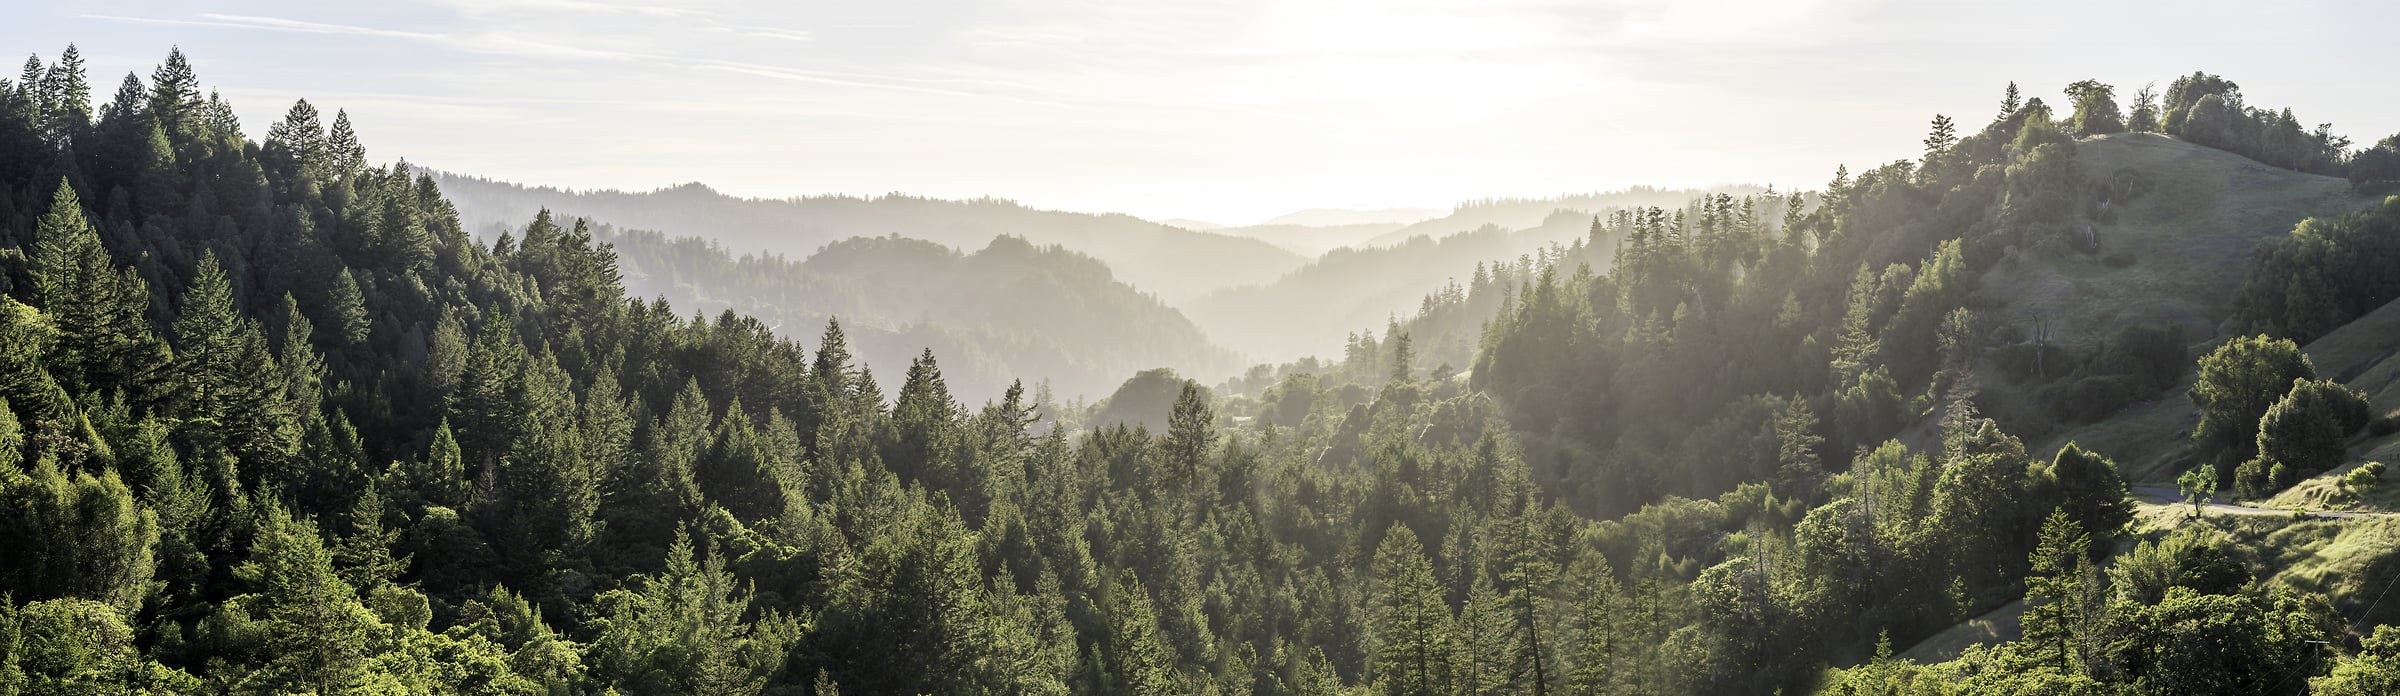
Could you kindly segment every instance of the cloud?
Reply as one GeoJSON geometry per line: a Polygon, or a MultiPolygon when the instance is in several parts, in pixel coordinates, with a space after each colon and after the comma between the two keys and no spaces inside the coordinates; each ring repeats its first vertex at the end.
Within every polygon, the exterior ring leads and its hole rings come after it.
{"type": "Polygon", "coordinates": [[[82,18],[109,21],[152,24],[212,27],[317,34],[357,35],[422,40],[438,40],[446,38],[441,34],[324,23],[269,17],[205,13],[197,16],[201,19],[185,19],[99,14],[81,14],[82,18]]]}

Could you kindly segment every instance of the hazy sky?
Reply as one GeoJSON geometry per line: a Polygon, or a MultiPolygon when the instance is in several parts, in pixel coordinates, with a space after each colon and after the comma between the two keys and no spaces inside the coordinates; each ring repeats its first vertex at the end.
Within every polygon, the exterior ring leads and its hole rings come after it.
{"type": "Polygon", "coordinates": [[[1036,206],[1245,223],[1303,207],[1445,206],[1465,198],[1743,182],[1820,187],[1836,164],[1866,165],[1916,155],[1925,122],[1938,111],[1981,125],[2009,79],[2055,102],[2060,86],[2087,77],[2117,84],[2125,102],[2138,86],[2202,68],[2239,81],[2253,104],[2294,107],[2305,123],[2327,122],[2363,143],[2400,130],[2400,52],[2388,49],[2400,12],[2391,2],[1977,2],[1838,0],[1375,0],[804,0],[764,3],[579,0],[449,0],[438,2],[35,1],[9,10],[0,48],[52,57],[70,40],[81,44],[103,99],[128,69],[147,75],[171,44],[181,44],[203,79],[234,101],[254,139],[296,98],[351,111],[375,160],[395,158],[486,176],[550,185],[644,189],[696,179],[740,196],[904,192],[946,197],[1003,196],[1036,206]]]}

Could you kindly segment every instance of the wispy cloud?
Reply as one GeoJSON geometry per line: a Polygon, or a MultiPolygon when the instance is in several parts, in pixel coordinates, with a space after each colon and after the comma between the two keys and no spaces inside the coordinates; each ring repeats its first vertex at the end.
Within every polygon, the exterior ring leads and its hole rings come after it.
{"type": "Polygon", "coordinates": [[[746,36],[804,42],[814,41],[816,37],[812,32],[770,28],[751,28],[745,30],[741,30],[741,34],[746,36]]]}
{"type": "Polygon", "coordinates": [[[314,22],[271,17],[202,13],[196,19],[184,18],[151,17],[102,14],[81,14],[81,18],[120,22],[259,30],[300,33],[354,35],[423,40],[439,40],[445,38],[442,34],[314,22]]]}

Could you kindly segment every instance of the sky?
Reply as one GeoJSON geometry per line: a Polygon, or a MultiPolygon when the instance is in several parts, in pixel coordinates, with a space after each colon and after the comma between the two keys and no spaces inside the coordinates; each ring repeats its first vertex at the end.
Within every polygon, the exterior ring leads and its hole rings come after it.
{"type": "Polygon", "coordinates": [[[1446,207],[1466,199],[1612,190],[1633,185],[1821,187],[1839,163],[1856,168],[1919,155],[1926,123],[1938,112],[1977,125],[1994,116],[2006,82],[2058,104],[2062,86],[2087,77],[2117,85],[2123,103],[2142,85],[2202,69],[2238,81],[2252,105],[2291,106],[2305,124],[2326,122],[2363,144],[2400,131],[2400,52],[2385,48],[2400,5],[2386,2],[2161,2],[1877,0],[811,0],[772,3],[653,0],[468,0],[352,2],[78,0],[11,9],[0,48],[52,58],[71,40],[81,47],[101,99],[131,70],[146,77],[172,45],[189,55],[202,81],[233,101],[249,135],[258,139],[296,98],[351,113],[371,157],[544,186],[645,190],[690,181],[749,197],[900,192],[950,198],[997,196],[1047,208],[1245,224],[1304,208],[1446,207]]]}

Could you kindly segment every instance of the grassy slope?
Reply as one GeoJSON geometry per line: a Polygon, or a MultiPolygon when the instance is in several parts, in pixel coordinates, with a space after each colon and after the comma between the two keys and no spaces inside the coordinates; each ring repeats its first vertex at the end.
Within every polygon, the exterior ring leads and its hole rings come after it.
{"type": "MultiPolygon", "coordinates": [[[[2222,328],[2256,245],[2285,234],[2306,217],[2344,214],[2373,204],[2375,198],[2353,194],[2342,180],[2269,167],[2244,157],[2155,135],[2123,134],[2086,139],[2078,151],[2090,176],[2103,179],[2129,170],[2148,182],[2147,192],[2116,208],[2116,222],[2098,226],[2102,255],[2027,253],[1997,265],[1981,279],[1980,295],[2000,301],[1995,318],[2025,327],[2035,315],[2050,315],[2056,339],[2085,354],[2118,325],[2144,321],[2175,322],[2194,338],[2193,355],[2223,339],[2222,328]],[[2108,255],[2129,255],[2135,262],[2119,269],[2102,262],[2108,255]]],[[[2329,592],[2338,606],[2356,613],[2387,576],[2360,572],[2390,554],[2400,536],[2400,521],[2296,521],[2270,516],[2224,522],[2250,533],[2236,533],[2270,582],[2329,592]]],[[[2035,449],[2043,457],[2072,441],[2116,459],[2135,483],[2170,482],[2175,457],[2198,415],[2182,395],[2186,383],[2094,424],[2068,428],[2035,449]]],[[[2400,364],[2392,352],[2400,343],[2400,303],[2394,303],[2307,347],[2325,374],[2348,377],[2384,410],[2400,405],[2400,364]]],[[[1926,662],[1950,659],[1970,645],[2015,639],[2020,601],[1954,626],[1909,648],[1899,656],[1926,662]]],[[[2137,529],[2152,533],[2189,520],[2184,507],[2142,503],[2137,529]]],[[[2365,443],[2357,452],[2400,460],[2400,435],[2387,442],[2365,443]]],[[[2389,486],[2395,507],[2400,510],[2400,486],[2389,486]]]]}
{"type": "MultiPolygon", "coordinates": [[[[2085,139],[2078,152],[2090,177],[2103,180],[2128,172],[2146,182],[2146,191],[2115,209],[2116,222],[2097,226],[2101,255],[2027,253],[1997,265],[1983,277],[1981,295],[2001,301],[1994,319],[2029,327],[2032,316],[2052,316],[2056,338],[2079,353],[2089,353],[2114,327],[2139,322],[2167,322],[2183,326],[2187,336],[2198,338],[2194,353],[2221,339],[2220,327],[2229,316],[2253,249],[2260,243],[2287,234],[2302,218],[2344,214],[2374,203],[2374,198],[2353,194],[2345,181],[2269,167],[2244,157],[2151,134],[2123,134],[2085,139]],[[2117,269],[2102,261],[2107,256],[2130,256],[2134,263],[2117,269]]],[[[2040,445],[2045,454],[2072,440],[2116,459],[2135,482],[2171,480],[2174,454],[2197,417],[2178,387],[2098,423],[2066,429],[2040,445]]]]}

